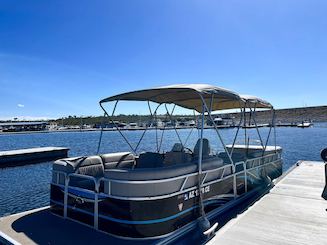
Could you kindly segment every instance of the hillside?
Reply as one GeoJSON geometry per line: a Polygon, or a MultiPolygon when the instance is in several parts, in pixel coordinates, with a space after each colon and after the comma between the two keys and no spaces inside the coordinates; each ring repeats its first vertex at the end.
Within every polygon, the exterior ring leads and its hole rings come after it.
{"type": "MultiPolygon", "coordinates": [[[[327,122],[327,106],[317,106],[315,107],[292,108],[286,109],[280,109],[276,110],[276,123],[298,123],[303,121],[304,120],[310,120],[316,122],[327,122]]],[[[256,114],[257,122],[260,123],[267,123],[271,118],[271,111],[257,111],[256,114]]],[[[238,113],[229,113],[227,114],[222,114],[223,116],[230,117],[235,117],[236,121],[239,118],[240,114],[238,113]]]]}
{"type": "MultiPolygon", "coordinates": [[[[280,109],[276,110],[276,123],[298,123],[304,120],[310,120],[316,122],[327,122],[327,106],[318,106],[314,107],[306,107],[298,108],[280,109]]],[[[99,116],[89,117],[84,117],[82,118],[74,116],[70,116],[63,119],[58,119],[54,121],[59,124],[69,125],[92,124],[90,125],[99,124],[103,121],[103,117],[99,116]]],[[[113,118],[114,120],[127,123],[134,122],[144,122],[149,120],[151,118],[147,115],[118,115],[113,118]]],[[[271,111],[258,111],[256,113],[257,123],[267,123],[271,118],[271,111]]],[[[225,113],[223,114],[215,114],[215,116],[231,118],[236,118],[233,120],[237,121],[240,117],[240,113],[225,113]]],[[[187,115],[176,115],[172,118],[179,121],[182,120],[190,120],[194,117],[187,115]]],[[[165,116],[158,116],[163,120],[165,119],[165,116]]],[[[108,118],[105,119],[108,121],[108,118]]]]}

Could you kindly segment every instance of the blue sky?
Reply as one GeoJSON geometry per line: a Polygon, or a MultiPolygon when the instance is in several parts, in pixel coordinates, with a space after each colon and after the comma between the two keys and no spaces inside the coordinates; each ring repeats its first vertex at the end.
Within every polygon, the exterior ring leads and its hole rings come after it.
{"type": "MultiPolygon", "coordinates": [[[[206,83],[218,85],[245,94],[253,94],[269,100],[277,108],[283,108],[319,105],[326,105],[327,75],[327,1],[323,0],[246,0],[168,0],[66,1],[30,1],[1,0],[0,5],[0,118],[54,118],[70,115],[100,115],[101,111],[98,106],[98,101],[107,96],[126,91],[176,83],[206,83]]],[[[143,112],[139,107],[127,106],[120,108],[126,113],[143,112]]]]}

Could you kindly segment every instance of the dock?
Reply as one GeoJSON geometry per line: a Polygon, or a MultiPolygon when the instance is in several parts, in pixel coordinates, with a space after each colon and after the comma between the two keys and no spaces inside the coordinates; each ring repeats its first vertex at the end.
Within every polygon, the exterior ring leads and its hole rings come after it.
{"type": "Polygon", "coordinates": [[[38,148],[32,148],[15,150],[5,151],[0,151],[0,168],[8,167],[12,167],[42,162],[55,160],[60,158],[64,158],[68,156],[69,148],[59,147],[40,147],[38,148]]]}
{"type": "Polygon", "coordinates": [[[288,245],[307,244],[327,244],[327,202],[321,196],[325,186],[325,176],[324,163],[320,162],[303,161],[278,182],[272,189],[257,202],[235,218],[231,220],[218,231],[213,239],[208,244],[226,245],[243,244],[261,244],[273,245],[282,244],[288,245]]]}

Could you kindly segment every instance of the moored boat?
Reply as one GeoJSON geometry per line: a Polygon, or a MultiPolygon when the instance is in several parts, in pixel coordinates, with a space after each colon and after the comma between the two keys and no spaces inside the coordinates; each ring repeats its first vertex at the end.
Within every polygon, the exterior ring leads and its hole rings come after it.
{"type": "MultiPolygon", "coordinates": [[[[185,226],[189,223],[198,220],[205,235],[212,227],[207,218],[207,215],[226,206],[234,200],[245,196],[258,188],[265,188],[276,178],[282,174],[282,148],[276,145],[268,145],[270,135],[274,128],[274,111],[271,104],[254,96],[242,96],[232,91],[214,86],[202,84],[183,84],[129,92],[106,98],[100,101],[100,105],[107,117],[111,118],[103,104],[114,102],[113,116],[119,101],[147,101],[151,118],[155,120],[158,108],[163,107],[170,119],[176,106],[192,110],[198,114],[199,130],[198,139],[193,147],[189,147],[181,139],[175,127],[178,142],[173,143],[170,151],[161,150],[163,135],[160,139],[156,138],[157,151],[137,152],[147,128],[145,130],[137,144],[134,148],[117,125],[118,131],[132,150],[128,152],[120,152],[62,159],[57,161],[53,165],[53,176],[51,186],[51,198],[50,202],[52,212],[61,216],[84,223],[98,229],[118,236],[136,239],[145,239],[155,237],[166,236],[185,226]],[[231,109],[240,108],[242,113],[235,137],[232,144],[226,144],[211,114],[214,111],[231,109]],[[256,127],[260,141],[260,145],[251,145],[245,129],[245,137],[244,144],[236,144],[239,131],[246,122],[246,111],[250,112],[252,122],[256,127]],[[272,121],[266,141],[263,140],[255,120],[255,112],[257,108],[272,110],[272,121]],[[212,121],[214,128],[215,139],[222,144],[223,152],[214,152],[211,147],[211,142],[204,135],[204,122],[206,118],[212,121]],[[174,104],[172,111],[168,111],[167,104],[174,104]],[[150,103],[156,103],[156,109],[152,111],[150,103]]],[[[100,148],[102,136],[98,145],[100,148]]]]}
{"type": "Polygon", "coordinates": [[[312,123],[310,122],[306,122],[302,121],[304,122],[297,124],[297,127],[304,128],[311,127],[312,125],[312,123]]]}

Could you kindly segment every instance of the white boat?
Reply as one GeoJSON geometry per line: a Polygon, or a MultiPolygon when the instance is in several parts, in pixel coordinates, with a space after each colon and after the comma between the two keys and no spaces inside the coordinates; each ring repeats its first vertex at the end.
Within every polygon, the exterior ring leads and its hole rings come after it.
{"type": "MultiPolygon", "coordinates": [[[[272,110],[272,126],[274,122],[274,110],[270,103],[256,97],[242,96],[230,90],[205,84],[183,84],[129,92],[109,97],[100,101],[100,105],[109,119],[113,116],[119,101],[147,101],[151,117],[155,121],[158,108],[166,108],[167,114],[170,118],[176,106],[194,110],[201,123],[196,144],[190,147],[181,139],[175,126],[177,140],[170,151],[163,151],[161,148],[164,135],[160,138],[156,132],[156,151],[140,152],[138,150],[147,127],[134,147],[117,125],[117,129],[132,151],[119,152],[63,159],[54,162],[50,202],[52,212],[65,218],[75,220],[116,236],[132,239],[150,239],[168,236],[195,222],[199,224],[199,230],[205,235],[210,234],[218,225],[209,222],[212,215],[232,205],[236,201],[248,196],[259,189],[264,189],[282,174],[282,148],[276,145],[268,145],[270,135],[274,128],[270,127],[267,139],[264,140],[257,127],[260,145],[251,145],[245,129],[244,144],[236,144],[239,132],[246,121],[246,110],[251,111],[253,124],[257,126],[254,115],[256,108],[272,110]],[[211,114],[214,111],[241,108],[242,114],[233,142],[226,144],[211,114]],[[204,137],[204,123],[207,117],[215,127],[211,129],[213,139],[223,146],[223,152],[211,151],[211,142],[204,137]],[[109,114],[105,108],[106,103],[113,103],[113,112],[109,114]],[[174,104],[172,111],[167,109],[167,104],[174,104]],[[156,109],[151,109],[150,102],[156,104],[156,109]]],[[[100,138],[98,153],[100,148],[102,136],[100,138]]],[[[115,144],[115,138],[111,144],[115,144]]]]}
{"type": "Polygon", "coordinates": [[[308,122],[303,122],[299,124],[297,124],[297,127],[305,128],[313,126],[312,125],[312,123],[308,122]]]}

